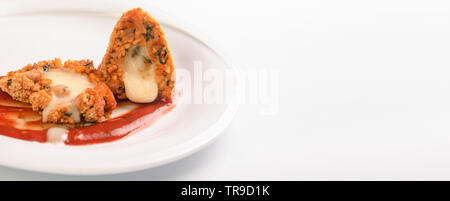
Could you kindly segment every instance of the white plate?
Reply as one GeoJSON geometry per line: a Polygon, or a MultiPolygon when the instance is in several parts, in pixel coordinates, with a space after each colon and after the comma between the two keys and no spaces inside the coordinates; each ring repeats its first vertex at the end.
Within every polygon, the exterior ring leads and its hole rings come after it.
{"type": "MultiPolygon", "coordinates": [[[[98,65],[106,49],[110,34],[115,23],[123,12],[131,8],[139,6],[154,16],[162,25],[174,56],[175,67],[179,69],[185,69],[194,76],[194,61],[202,61],[203,72],[213,68],[220,71],[231,70],[231,75],[237,80],[235,70],[226,64],[221,56],[201,37],[187,28],[186,24],[174,20],[155,8],[133,2],[119,2],[110,1],[1,1],[0,6],[0,70],[1,74],[35,61],[52,59],[59,56],[62,60],[90,58],[98,65]]],[[[30,170],[53,173],[70,174],[107,174],[133,171],[165,164],[187,156],[199,150],[216,138],[220,133],[231,121],[238,107],[237,86],[234,82],[223,82],[230,91],[229,102],[222,104],[180,104],[150,127],[141,131],[114,142],[102,144],[85,146],[59,146],[51,144],[24,141],[8,137],[0,136],[0,164],[7,166],[30,170]]]]}

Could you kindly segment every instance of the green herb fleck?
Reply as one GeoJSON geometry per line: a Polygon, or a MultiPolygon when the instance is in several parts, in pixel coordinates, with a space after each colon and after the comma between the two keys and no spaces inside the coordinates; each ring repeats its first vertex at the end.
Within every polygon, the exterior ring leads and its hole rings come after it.
{"type": "Polygon", "coordinates": [[[8,79],[7,84],[7,86],[11,86],[12,82],[12,79],[8,79]]]}
{"type": "Polygon", "coordinates": [[[49,64],[45,64],[43,67],[43,71],[48,71],[49,67],[50,68],[49,64]]]}
{"type": "Polygon", "coordinates": [[[166,63],[168,59],[167,55],[167,51],[164,46],[159,50],[158,54],[159,56],[159,60],[161,64],[166,64],[166,63]]]}
{"type": "Polygon", "coordinates": [[[145,37],[147,42],[149,39],[154,39],[154,37],[151,33],[153,29],[153,26],[150,26],[146,25],[146,30],[145,37]]]}
{"type": "Polygon", "coordinates": [[[147,32],[145,35],[146,41],[150,40],[148,39],[153,39],[154,37],[150,34],[152,33],[147,32]]]}
{"type": "Polygon", "coordinates": [[[72,114],[71,112],[66,112],[65,111],[64,116],[70,117],[72,114]]]}
{"type": "Polygon", "coordinates": [[[84,65],[85,67],[89,67],[93,65],[93,64],[94,63],[90,62],[84,65]]]}
{"type": "Polygon", "coordinates": [[[151,32],[153,30],[153,26],[146,25],[146,30],[151,32]]]}
{"type": "Polygon", "coordinates": [[[144,58],[144,63],[147,64],[152,64],[152,62],[149,58],[145,57],[144,58]]]}

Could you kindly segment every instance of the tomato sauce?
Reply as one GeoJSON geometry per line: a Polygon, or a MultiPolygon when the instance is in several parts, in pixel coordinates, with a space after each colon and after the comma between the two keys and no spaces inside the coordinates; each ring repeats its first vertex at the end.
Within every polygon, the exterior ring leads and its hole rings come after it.
{"type": "MultiPolygon", "coordinates": [[[[67,145],[83,145],[108,142],[117,140],[137,131],[150,125],[160,117],[170,111],[176,105],[171,102],[159,101],[146,104],[136,104],[137,107],[119,116],[105,120],[105,121],[79,128],[68,128],[67,139],[63,142],[67,145]]],[[[61,127],[61,125],[51,124],[42,122],[40,114],[31,110],[29,105],[13,100],[7,93],[0,91],[0,135],[11,137],[23,140],[42,142],[47,142],[47,130],[53,127],[61,127]]]]}

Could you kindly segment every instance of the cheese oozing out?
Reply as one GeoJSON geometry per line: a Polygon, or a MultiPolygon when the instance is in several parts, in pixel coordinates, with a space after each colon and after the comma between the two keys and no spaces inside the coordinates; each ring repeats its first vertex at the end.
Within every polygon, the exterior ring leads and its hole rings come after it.
{"type": "Polygon", "coordinates": [[[123,80],[125,87],[125,93],[128,99],[134,102],[139,103],[146,103],[153,102],[157,98],[158,92],[158,86],[155,77],[155,64],[152,63],[148,54],[148,50],[144,45],[143,47],[137,46],[133,46],[127,53],[122,62],[121,67],[124,71],[123,80]]]}
{"type": "Polygon", "coordinates": [[[75,103],[76,97],[82,93],[88,88],[93,88],[94,86],[88,79],[85,75],[77,73],[70,69],[51,69],[46,73],[46,77],[52,81],[50,87],[53,88],[56,86],[61,86],[65,87],[67,93],[63,95],[57,95],[52,89],[52,98],[51,100],[44,109],[42,113],[43,117],[43,122],[47,122],[49,114],[54,110],[63,107],[67,107],[69,111],[64,114],[72,117],[75,122],[80,122],[80,113],[75,103]]]}
{"type": "Polygon", "coordinates": [[[49,128],[47,132],[47,141],[48,143],[57,144],[64,144],[64,141],[66,141],[68,137],[68,131],[66,128],[58,127],[51,127],[53,128],[49,128]]]}

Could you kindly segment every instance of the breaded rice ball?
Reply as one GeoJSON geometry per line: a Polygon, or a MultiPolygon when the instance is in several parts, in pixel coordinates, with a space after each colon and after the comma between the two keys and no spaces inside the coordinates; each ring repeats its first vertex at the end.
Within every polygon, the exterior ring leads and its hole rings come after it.
{"type": "Polygon", "coordinates": [[[171,101],[173,88],[175,83],[175,72],[171,54],[165,36],[161,27],[157,21],[147,13],[140,8],[136,8],[124,13],[115,26],[110,38],[110,42],[99,69],[103,78],[114,94],[120,100],[127,99],[139,103],[148,103],[158,99],[161,100],[171,101]]]}
{"type": "Polygon", "coordinates": [[[108,117],[116,106],[116,102],[112,92],[102,80],[94,66],[92,61],[88,60],[73,61],[69,60],[62,64],[60,59],[57,58],[49,61],[42,61],[28,65],[19,70],[10,72],[5,76],[0,79],[0,89],[8,94],[14,99],[23,102],[31,104],[33,110],[41,113],[43,122],[69,124],[77,124],[85,122],[96,122],[104,119],[108,117]]]}

